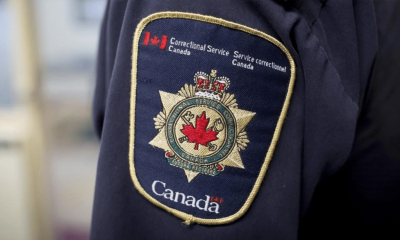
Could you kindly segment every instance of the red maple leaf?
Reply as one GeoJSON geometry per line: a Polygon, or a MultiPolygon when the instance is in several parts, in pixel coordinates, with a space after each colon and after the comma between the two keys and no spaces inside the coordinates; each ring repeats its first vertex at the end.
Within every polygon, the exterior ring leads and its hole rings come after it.
{"type": "Polygon", "coordinates": [[[151,39],[150,40],[152,45],[157,45],[160,41],[158,37],[156,36],[155,36],[151,39]]]}
{"type": "Polygon", "coordinates": [[[206,115],[204,110],[201,116],[201,117],[196,116],[196,129],[191,122],[190,125],[183,125],[183,130],[182,128],[181,132],[188,137],[188,142],[192,143],[196,143],[195,144],[194,150],[198,150],[198,145],[200,144],[204,146],[207,146],[209,142],[219,139],[215,136],[219,133],[217,132],[212,130],[211,128],[207,130],[206,129],[210,119],[206,119],[206,115]]]}

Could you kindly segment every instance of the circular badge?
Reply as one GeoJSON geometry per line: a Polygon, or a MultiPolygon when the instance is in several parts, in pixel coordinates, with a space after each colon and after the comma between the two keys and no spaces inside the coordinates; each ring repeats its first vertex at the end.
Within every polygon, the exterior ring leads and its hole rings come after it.
{"type": "Polygon", "coordinates": [[[187,84],[179,90],[177,94],[168,93],[163,91],[159,91],[163,106],[163,110],[154,118],[155,128],[159,130],[159,134],[148,144],[163,149],[167,160],[170,165],[184,170],[189,182],[199,174],[212,176],[216,176],[223,172],[226,166],[240,168],[244,168],[239,151],[244,150],[249,142],[245,128],[256,113],[239,109],[234,95],[226,92],[230,84],[230,80],[226,77],[217,77],[217,70],[213,69],[209,75],[203,72],[197,72],[194,77],[195,86],[187,84]]]}
{"type": "Polygon", "coordinates": [[[219,102],[212,99],[202,98],[194,97],[196,98],[185,99],[177,103],[167,118],[166,138],[171,149],[176,156],[182,160],[188,161],[194,164],[207,165],[217,163],[224,160],[232,151],[236,142],[236,121],[231,110],[219,102]]]}

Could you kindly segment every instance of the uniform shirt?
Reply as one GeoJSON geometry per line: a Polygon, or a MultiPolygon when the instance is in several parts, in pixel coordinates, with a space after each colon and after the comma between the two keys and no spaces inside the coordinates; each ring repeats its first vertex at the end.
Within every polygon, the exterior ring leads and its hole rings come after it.
{"type": "Polygon", "coordinates": [[[399,222],[399,191],[396,184],[400,182],[399,143],[399,90],[399,60],[399,48],[395,39],[399,32],[393,30],[395,24],[399,25],[399,17],[394,14],[399,5],[396,1],[367,1],[300,0],[296,1],[225,1],[189,1],[175,0],[155,1],[133,0],[112,0],[108,2],[101,30],[93,111],[95,128],[101,142],[92,219],[91,239],[283,239],[312,238],[327,239],[349,234],[355,237],[394,232],[394,228],[399,222]],[[129,170],[129,122],[133,35],[139,22],[151,14],[165,11],[189,12],[220,18],[252,28],[271,35],[285,46],[293,57],[296,68],[295,85],[286,117],[272,159],[257,195],[247,212],[237,220],[229,224],[212,226],[196,224],[189,226],[182,225],[182,220],[157,207],[144,198],[134,187],[129,170]]]}

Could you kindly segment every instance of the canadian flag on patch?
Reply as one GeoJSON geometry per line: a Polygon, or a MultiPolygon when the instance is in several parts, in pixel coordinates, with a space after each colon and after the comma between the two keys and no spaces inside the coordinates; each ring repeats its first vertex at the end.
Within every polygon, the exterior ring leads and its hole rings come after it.
{"type": "Polygon", "coordinates": [[[164,35],[162,35],[161,41],[155,34],[151,39],[151,33],[149,32],[145,32],[145,36],[144,38],[143,45],[144,45],[148,46],[149,42],[154,46],[158,45],[160,42],[160,44],[159,48],[163,50],[165,49],[167,44],[168,38],[168,36],[164,35]]]}

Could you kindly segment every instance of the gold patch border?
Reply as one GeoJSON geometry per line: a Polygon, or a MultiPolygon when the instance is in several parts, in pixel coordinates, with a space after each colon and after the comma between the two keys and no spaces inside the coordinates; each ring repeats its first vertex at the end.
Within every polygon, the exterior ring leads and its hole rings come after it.
{"type": "Polygon", "coordinates": [[[178,12],[159,12],[150,15],[143,19],[137,26],[134,34],[133,43],[132,59],[131,82],[130,114],[129,141],[129,161],[131,178],[137,191],[153,204],[182,219],[188,224],[194,223],[206,225],[211,225],[228,224],[240,218],[249,208],[258,192],[264,178],[280,135],[285,116],[286,116],[294,86],[295,78],[295,64],[293,59],[289,52],[280,41],[265,33],[249,27],[222,19],[210,16],[192,13],[178,12]],[[199,218],[167,206],[158,201],[145,191],[140,184],[136,175],[133,154],[134,154],[135,124],[136,91],[137,79],[137,62],[139,42],[140,36],[144,28],[152,21],[166,18],[177,18],[195,20],[214,24],[248,33],[262,38],[272,43],[281,49],[286,55],[290,63],[291,71],[291,76],[285,101],[276,127],[273,136],[272,140],[259,174],[249,196],[241,208],[234,214],[224,218],[212,219],[199,218]]]}

